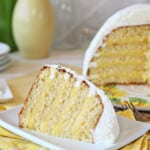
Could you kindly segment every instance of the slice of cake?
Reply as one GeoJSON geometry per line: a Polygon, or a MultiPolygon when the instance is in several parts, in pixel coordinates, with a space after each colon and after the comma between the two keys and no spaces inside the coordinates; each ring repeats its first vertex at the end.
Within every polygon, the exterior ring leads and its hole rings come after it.
{"type": "Polygon", "coordinates": [[[98,86],[112,84],[150,84],[150,58],[149,60],[150,52],[150,4],[136,4],[138,5],[131,6],[122,10],[121,10],[108,19],[102,27],[98,32],[94,38],[86,52],[84,61],[83,70],[83,75],[91,81],[98,86]]]}
{"type": "Polygon", "coordinates": [[[21,110],[19,114],[19,125],[20,127],[38,131],[54,136],[72,139],[80,140],[93,143],[100,142],[106,142],[113,143],[118,138],[119,132],[119,126],[116,114],[110,101],[103,92],[97,88],[91,83],[78,75],[74,72],[61,66],[53,65],[45,65],[41,70],[38,75],[29,93],[21,110]]]}

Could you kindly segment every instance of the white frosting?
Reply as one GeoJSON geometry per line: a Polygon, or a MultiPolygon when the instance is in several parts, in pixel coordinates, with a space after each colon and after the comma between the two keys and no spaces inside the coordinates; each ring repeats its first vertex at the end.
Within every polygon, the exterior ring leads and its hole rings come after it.
{"type": "Polygon", "coordinates": [[[73,75],[73,77],[77,79],[76,83],[77,85],[75,86],[79,86],[79,84],[83,81],[85,81],[89,86],[89,96],[93,94],[94,94],[98,93],[96,94],[100,95],[102,102],[104,106],[104,109],[102,114],[95,129],[92,131],[93,137],[94,142],[96,143],[101,142],[114,143],[117,138],[118,138],[120,131],[120,129],[116,114],[110,101],[103,91],[99,89],[93,84],[87,80],[86,80],[81,76],[78,75],[78,74],[71,70],[61,66],[55,65],[45,65],[48,67],[52,68],[52,70],[63,69],[66,71],[66,75],[68,73],[73,75]]]}
{"type": "Polygon", "coordinates": [[[80,86],[81,82],[81,80],[77,80],[75,83],[75,87],[79,88],[78,87],[80,86]]]}
{"type": "Polygon", "coordinates": [[[56,70],[54,69],[51,70],[50,79],[51,79],[55,78],[56,70]]]}
{"type": "Polygon", "coordinates": [[[69,74],[65,74],[64,78],[66,79],[64,80],[68,80],[70,76],[69,74]]]}
{"type": "Polygon", "coordinates": [[[96,90],[93,89],[95,88],[90,88],[90,90],[88,96],[94,96],[92,95],[96,94],[96,90]]]}
{"type": "Polygon", "coordinates": [[[105,42],[104,44],[103,41],[106,35],[108,35],[112,30],[117,28],[119,27],[126,26],[130,26],[146,24],[150,24],[150,4],[138,4],[131,6],[121,10],[116,13],[111,17],[107,20],[97,33],[90,44],[90,45],[87,50],[85,54],[85,56],[83,64],[83,75],[86,77],[89,64],[92,58],[95,54],[96,50],[101,46],[105,46],[105,42]]]}
{"type": "Polygon", "coordinates": [[[104,106],[104,110],[100,119],[93,134],[93,138],[95,143],[101,142],[110,143],[114,143],[117,139],[120,133],[120,129],[116,114],[113,108],[112,104],[108,98],[104,93],[103,91],[99,90],[97,90],[98,94],[100,95],[104,106]]]}

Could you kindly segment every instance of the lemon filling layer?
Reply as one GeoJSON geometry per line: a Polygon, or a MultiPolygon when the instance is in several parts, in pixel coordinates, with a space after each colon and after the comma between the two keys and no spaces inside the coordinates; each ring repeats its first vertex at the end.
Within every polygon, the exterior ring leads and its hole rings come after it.
{"type": "Polygon", "coordinates": [[[24,122],[24,126],[30,129],[35,130],[35,129],[48,134],[60,137],[71,138],[85,141],[89,142],[93,142],[92,133],[96,125],[99,120],[100,115],[102,112],[102,106],[100,103],[99,97],[95,96],[95,94],[90,91],[88,86],[83,82],[79,84],[75,78],[68,76],[64,76],[63,71],[62,73],[54,72],[50,70],[46,70],[48,71],[42,73],[36,85],[33,86],[34,90],[30,93],[30,97],[28,100],[28,107],[26,113],[24,114],[25,118],[24,122]],[[58,80],[54,80],[55,77],[58,80]],[[31,100],[32,104],[29,103],[31,100]]]}
{"type": "Polygon", "coordinates": [[[150,72],[149,70],[150,62],[149,58],[150,52],[149,53],[150,47],[150,26],[146,26],[126,27],[118,28],[108,35],[105,40],[105,46],[99,48],[89,64],[88,76],[89,80],[90,80],[97,85],[100,85],[116,83],[124,84],[137,83],[141,84],[142,83],[150,83],[150,72]]]}

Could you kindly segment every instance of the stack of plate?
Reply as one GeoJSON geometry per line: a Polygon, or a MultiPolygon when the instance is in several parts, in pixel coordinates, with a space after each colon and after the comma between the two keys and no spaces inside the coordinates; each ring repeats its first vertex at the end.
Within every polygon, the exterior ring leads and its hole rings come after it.
{"type": "Polygon", "coordinates": [[[3,43],[0,42],[0,71],[1,71],[7,68],[10,64],[10,60],[9,56],[10,48],[7,44],[3,43]]]}

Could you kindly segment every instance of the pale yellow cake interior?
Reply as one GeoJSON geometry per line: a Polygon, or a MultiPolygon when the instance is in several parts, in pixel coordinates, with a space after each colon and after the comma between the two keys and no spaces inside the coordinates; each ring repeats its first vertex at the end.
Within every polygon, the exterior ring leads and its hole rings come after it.
{"type": "Polygon", "coordinates": [[[98,86],[102,85],[118,83],[121,84],[129,84],[133,83],[138,84],[150,83],[150,58],[149,60],[150,52],[150,25],[140,25],[142,26],[126,27],[122,27],[117,29],[113,31],[105,38],[104,42],[105,44],[97,50],[89,65],[88,76],[89,80],[90,80],[98,86]]]}
{"type": "Polygon", "coordinates": [[[22,127],[27,128],[33,130],[37,130],[44,133],[55,136],[81,140],[89,142],[93,142],[92,135],[92,130],[96,127],[96,123],[97,124],[103,109],[100,103],[100,97],[97,95],[89,95],[89,88],[85,82],[81,82],[79,86],[77,86],[77,79],[70,75],[65,77],[66,73],[60,70],[55,72],[49,68],[45,68],[41,73],[38,80],[35,83],[27,100],[27,102],[22,113],[19,114],[20,122],[22,127]]]}

